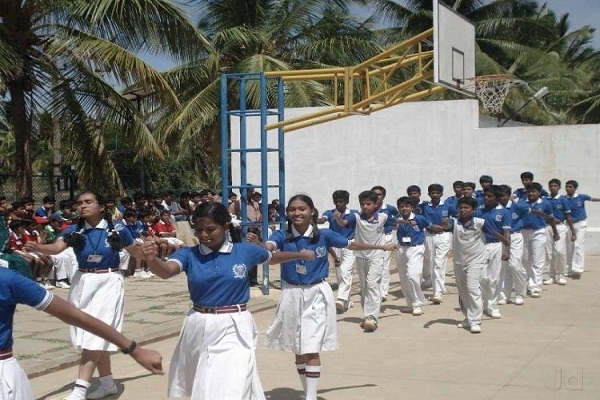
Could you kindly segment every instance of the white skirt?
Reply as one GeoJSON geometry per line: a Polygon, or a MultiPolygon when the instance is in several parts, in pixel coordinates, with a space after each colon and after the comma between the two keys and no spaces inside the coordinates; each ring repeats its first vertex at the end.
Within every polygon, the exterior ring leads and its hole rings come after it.
{"type": "Polygon", "coordinates": [[[279,350],[292,352],[297,355],[337,350],[338,346],[336,326],[336,311],[333,291],[328,283],[324,282],[309,286],[297,286],[289,284],[284,281],[282,285],[282,290],[275,316],[266,333],[266,345],[271,348],[279,350]]]}
{"type": "Polygon", "coordinates": [[[15,357],[0,361],[0,400],[33,400],[35,399],[26,375],[24,371],[16,359],[14,358],[15,357]]]}
{"type": "MultiPolygon", "coordinates": [[[[69,302],[77,308],[99,319],[121,332],[124,314],[124,283],[123,276],[119,273],[84,273],[77,271],[73,278],[69,295],[69,302]]],[[[90,350],[117,351],[119,347],[78,327],[71,326],[70,331],[72,344],[79,352],[83,349],[90,350]]]]}
{"type": "Polygon", "coordinates": [[[252,314],[248,311],[222,314],[202,314],[191,309],[185,317],[179,340],[173,355],[169,374],[168,397],[189,397],[193,400],[215,400],[219,399],[238,400],[264,400],[265,397],[258,373],[255,354],[258,331],[252,314]]]}

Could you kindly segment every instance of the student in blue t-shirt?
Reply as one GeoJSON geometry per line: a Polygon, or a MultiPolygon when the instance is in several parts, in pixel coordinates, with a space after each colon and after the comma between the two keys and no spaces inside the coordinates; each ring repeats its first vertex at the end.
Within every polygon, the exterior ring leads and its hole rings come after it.
{"type": "Polygon", "coordinates": [[[557,241],[559,237],[554,220],[552,216],[552,208],[548,201],[541,199],[542,185],[534,181],[527,186],[527,199],[523,200],[529,209],[529,214],[525,217],[523,223],[524,259],[524,265],[528,272],[529,280],[528,288],[532,298],[539,298],[541,295],[543,270],[546,256],[545,249],[547,237],[546,226],[549,224],[552,230],[552,238],[557,241]]]}
{"type": "MultiPolygon", "coordinates": [[[[76,206],[80,217],[78,223],[66,230],[63,237],[51,244],[40,244],[29,241],[26,245],[28,251],[39,252],[49,255],[57,255],[69,247],[73,248],[78,264],[78,270],[73,277],[69,294],[69,302],[83,311],[102,320],[109,321],[115,329],[120,330],[124,319],[124,280],[119,268],[120,259],[119,252],[123,249],[138,258],[142,255],[134,245],[134,240],[129,231],[121,224],[114,224],[111,216],[106,211],[106,198],[96,193],[87,190],[78,196],[76,206]]],[[[109,351],[117,351],[117,347],[103,339],[78,328],[71,327],[71,340],[74,346],[81,351],[81,362],[75,387],[66,399],[71,400],[96,399],[105,397],[118,391],[112,376],[109,351]],[[101,384],[94,392],[87,394],[91,379],[97,367],[101,384]]]]}
{"type": "Polygon", "coordinates": [[[276,263],[288,261],[307,262],[314,259],[314,253],[310,251],[280,252],[274,255],[262,247],[252,243],[235,243],[231,241],[232,233],[231,216],[226,206],[215,202],[206,202],[198,205],[193,214],[193,226],[200,245],[183,248],[173,253],[167,261],[160,260],[157,243],[149,240],[140,245],[147,264],[155,274],[164,279],[186,272],[192,306],[185,318],[181,334],[172,359],[169,376],[168,397],[187,397],[209,399],[265,399],[256,368],[255,345],[258,334],[253,316],[246,308],[250,297],[249,270],[251,266],[268,262],[276,263]]]}
{"type": "MultiPolygon", "coordinates": [[[[452,238],[452,234],[448,232],[429,229],[425,233],[425,268],[428,268],[432,280],[433,290],[433,294],[430,299],[434,304],[438,304],[442,302],[443,296],[446,292],[445,285],[445,279],[446,269],[452,238]]],[[[431,200],[428,202],[424,202],[419,205],[421,215],[425,216],[432,224],[441,225],[443,221],[452,216],[459,214],[454,206],[441,200],[443,193],[443,186],[439,184],[431,184],[428,188],[428,193],[431,200]]]]}
{"type": "Polygon", "coordinates": [[[567,233],[570,231],[572,239],[575,237],[575,229],[572,222],[570,205],[567,199],[559,193],[561,186],[561,180],[554,178],[549,181],[548,188],[550,193],[546,200],[552,205],[552,211],[557,231],[559,235],[559,240],[554,241],[551,236],[552,232],[549,226],[547,228],[546,259],[545,270],[548,271],[549,278],[543,281],[543,285],[557,284],[562,285],[566,285],[567,281],[565,278],[567,259],[567,233]]]}
{"type": "MultiPolygon", "coordinates": [[[[352,281],[352,273],[355,261],[355,257],[354,252],[346,247],[341,248],[332,248],[335,257],[336,275],[338,284],[338,288],[336,304],[336,313],[341,314],[348,310],[352,304],[350,297],[352,281]]],[[[324,212],[322,217],[316,221],[320,224],[328,222],[331,230],[343,236],[349,240],[353,240],[355,234],[353,225],[349,223],[350,215],[357,211],[348,208],[349,198],[349,193],[344,190],[335,190],[332,196],[335,208],[324,212]]]]}
{"type": "MultiPolygon", "coordinates": [[[[522,173],[521,173],[520,177],[523,187],[515,190],[513,194],[513,199],[522,199],[526,200],[528,197],[528,193],[527,186],[534,181],[534,173],[527,171],[522,173]]],[[[542,187],[540,191],[540,197],[543,198],[547,197],[548,193],[542,187]]]]}
{"type": "MultiPolygon", "coordinates": [[[[321,368],[320,352],[336,350],[338,346],[336,328],[336,314],[334,296],[330,286],[325,280],[329,272],[328,249],[348,247],[353,250],[394,250],[396,245],[372,244],[359,241],[358,230],[355,242],[351,241],[329,229],[319,229],[316,224],[317,216],[313,201],[309,196],[300,194],[291,197],[286,208],[288,223],[287,229],[273,232],[264,245],[269,250],[299,251],[305,249],[313,251],[317,257],[312,261],[284,262],[281,266],[282,290],[275,317],[266,332],[267,344],[270,348],[294,353],[296,367],[302,383],[306,400],[316,400],[321,368]]],[[[372,196],[372,212],[375,211],[376,194],[369,192],[372,196]]],[[[255,234],[249,233],[246,238],[253,241],[259,240],[255,234]]],[[[373,287],[379,289],[378,280],[373,287]]]]}
{"type": "Polygon", "coordinates": [[[576,193],[579,185],[577,181],[570,180],[565,183],[566,194],[566,198],[570,206],[573,223],[574,231],[569,231],[567,237],[567,264],[569,276],[574,279],[579,279],[585,268],[585,254],[584,250],[585,238],[587,227],[585,204],[586,201],[599,202],[600,198],[594,198],[586,194],[580,194],[576,193]]]}
{"type": "Polygon", "coordinates": [[[496,319],[501,318],[501,314],[498,308],[498,302],[500,298],[502,261],[509,260],[511,217],[510,213],[503,205],[499,204],[499,200],[502,195],[500,188],[496,185],[490,185],[483,190],[483,205],[478,207],[475,214],[476,217],[484,219],[485,246],[487,263],[487,267],[483,272],[481,278],[481,287],[484,313],[489,316],[496,319]]]}
{"type": "Polygon", "coordinates": [[[421,284],[423,272],[423,261],[425,249],[425,229],[433,229],[431,222],[423,215],[414,214],[415,204],[409,197],[400,197],[397,201],[397,205],[400,215],[397,219],[397,240],[398,244],[397,261],[397,267],[400,279],[401,288],[408,306],[411,310],[412,315],[418,316],[423,314],[422,306],[428,304],[426,300],[421,288],[421,284]]]}
{"type": "Polygon", "coordinates": [[[10,393],[10,399],[21,400],[31,400],[35,398],[33,394],[25,372],[13,356],[13,319],[17,304],[25,304],[51,315],[70,325],[73,325],[99,336],[112,343],[124,353],[130,355],[142,366],[155,374],[162,374],[162,357],[158,352],[140,347],[134,341],[127,338],[111,326],[96,318],[82,311],[16,272],[5,268],[0,268],[0,394],[10,393]]]}

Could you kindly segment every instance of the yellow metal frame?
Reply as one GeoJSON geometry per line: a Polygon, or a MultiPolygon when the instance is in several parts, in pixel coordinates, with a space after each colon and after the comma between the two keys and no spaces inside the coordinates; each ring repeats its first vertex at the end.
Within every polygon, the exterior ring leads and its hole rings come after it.
{"type": "Polygon", "coordinates": [[[446,90],[441,86],[433,85],[427,89],[423,90],[414,89],[418,84],[433,79],[433,50],[423,50],[424,44],[431,43],[433,36],[433,28],[424,32],[392,47],[356,66],[319,69],[264,72],[267,78],[280,78],[286,81],[301,81],[310,80],[329,81],[333,84],[334,104],[338,104],[337,86],[343,81],[343,90],[344,98],[343,105],[332,106],[319,111],[266,125],[266,130],[281,128],[287,132],[358,114],[366,115],[401,103],[420,99],[429,95],[446,90]],[[410,78],[400,83],[393,82],[393,75],[401,69],[411,72],[411,67],[413,72],[410,78]],[[355,99],[355,87],[359,83],[361,90],[361,98],[355,99]]]}

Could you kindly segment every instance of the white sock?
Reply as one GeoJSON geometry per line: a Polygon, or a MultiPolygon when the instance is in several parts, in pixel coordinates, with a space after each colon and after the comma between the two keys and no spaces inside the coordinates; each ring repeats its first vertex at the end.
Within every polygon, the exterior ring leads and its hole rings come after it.
{"type": "Polygon", "coordinates": [[[304,363],[300,364],[296,364],[297,371],[302,384],[303,392],[306,393],[306,379],[305,372],[306,364],[304,363]]]}
{"type": "Polygon", "coordinates": [[[105,388],[112,388],[115,384],[114,380],[113,379],[112,374],[110,374],[105,376],[99,377],[100,385],[105,388]]]}
{"type": "Polygon", "coordinates": [[[306,400],[317,400],[317,389],[320,376],[321,366],[306,366],[305,370],[306,382],[306,390],[305,392],[306,396],[306,400]]]}
{"type": "Polygon", "coordinates": [[[85,400],[87,391],[90,386],[90,383],[86,381],[80,379],[76,379],[75,385],[71,393],[67,398],[67,400],[85,400]]]}

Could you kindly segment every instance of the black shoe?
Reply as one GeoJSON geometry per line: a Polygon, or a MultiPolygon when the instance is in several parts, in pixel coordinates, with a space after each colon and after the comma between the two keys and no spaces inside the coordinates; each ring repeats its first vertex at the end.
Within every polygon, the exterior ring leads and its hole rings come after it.
{"type": "Polygon", "coordinates": [[[249,283],[250,287],[256,287],[260,286],[260,283],[257,281],[250,281],[249,283]]]}

